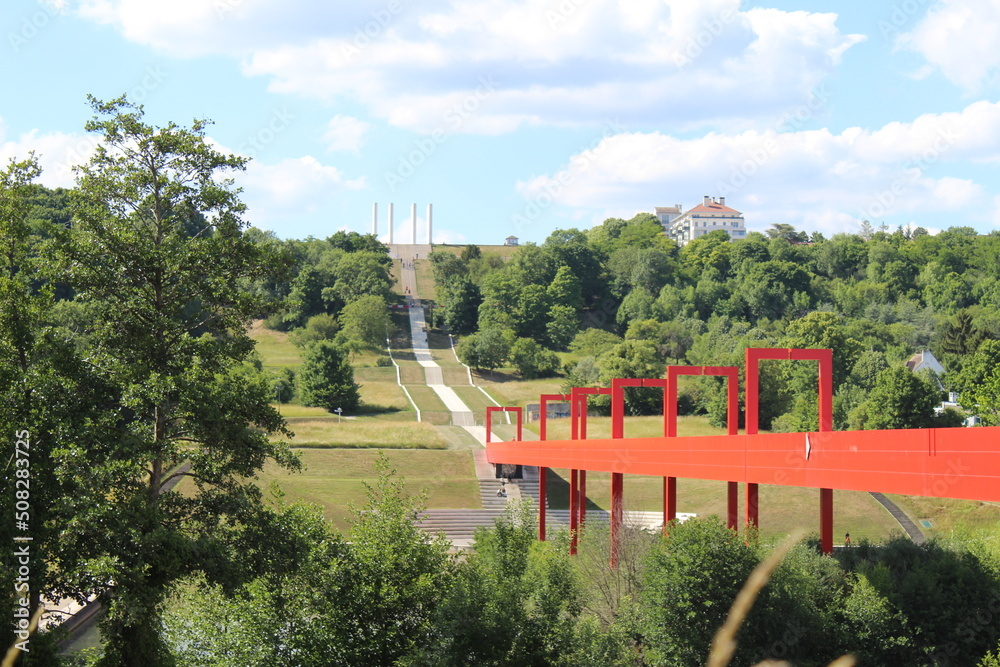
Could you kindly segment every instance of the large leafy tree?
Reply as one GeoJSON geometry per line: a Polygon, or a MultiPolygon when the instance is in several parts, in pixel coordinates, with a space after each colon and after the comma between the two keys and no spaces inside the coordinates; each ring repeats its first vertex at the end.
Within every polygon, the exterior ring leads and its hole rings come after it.
{"type": "Polygon", "coordinates": [[[305,352],[299,378],[302,400],[304,405],[322,407],[332,411],[341,408],[347,411],[354,410],[360,403],[359,387],[354,381],[353,371],[346,352],[332,341],[319,341],[309,346],[305,352]]]}
{"type": "Polygon", "coordinates": [[[287,432],[281,417],[268,403],[270,391],[264,376],[244,372],[243,363],[254,347],[246,329],[255,307],[254,297],[238,287],[241,280],[266,277],[276,263],[265,247],[245,238],[244,206],[226,173],[243,169],[247,160],[218,152],[205,138],[206,121],[196,120],[191,127],[155,127],[144,122],[143,109],[123,97],[106,103],[90,97],[95,116],[85,127],[102,138],[90,162],[78,168],[73,227],[59,242],[55,259],[63,275],[92,313],[88,362],[118,393],[110,411],[116,422],[93,448],[71,441],[64,442],[64,483],[71,487],[75,516],[61,531],[64,548],[55,563],[63,577],[63,592],[80,597],[95,593],[105,595],[107,614],[101,626],[106,643],[102,664],[152,666],[173,663],[159,636],[159,613],[170,584],[189,573],[203,571],[214,581],[233,578],[226,537],[242,534],[258,508],[261,494],[251,479],[269,458],[289,467],[296,464],[285,444],[272,442],[269,433],[287,432]],[[195,482],[183,495],[170,488],[182,476],[195,482]]]}

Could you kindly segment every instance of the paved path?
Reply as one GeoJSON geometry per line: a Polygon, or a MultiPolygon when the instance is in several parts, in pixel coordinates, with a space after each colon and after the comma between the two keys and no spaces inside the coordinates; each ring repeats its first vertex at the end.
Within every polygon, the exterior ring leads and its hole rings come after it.
{"type": "Polygon", "coordinates": [[[422,254],[425,258],[431,249],[427,246],[410,246],[399,244],[392,246],[391,253],[399,256],[402,263],[401,276],[407,301],[411,336],[411,343],[415,358],[424,369],[426,383],[442,401],[447,409],[452,413],[452,423],[463,428],[476,438],[480,444],[485,444],[485,427],[477,426],[474,413],[455,392],[452,388],[445,384],[441,367],[434,360],[429,347],[424,311],[417,290],[416,274],[413,262],[415,254],[422,254]]]}
{"type": "Polygon", "coordinates": [[[878,501],[896,520],[912,540],[917,544],[925,544],[926,538],[920,530],[912,521],[894,502],[887,498],[884,494],[870,491],[870,495],[878,501]]]}

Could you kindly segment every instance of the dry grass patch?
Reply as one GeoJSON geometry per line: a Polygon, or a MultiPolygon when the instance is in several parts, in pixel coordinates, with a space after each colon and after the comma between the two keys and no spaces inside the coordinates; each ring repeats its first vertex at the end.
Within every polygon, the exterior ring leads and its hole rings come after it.
{"type": "Polygon", "coordinates": [[[257,343],[255,348],[261,359],[263,365],[267,368],[294,368],[299,366],[301,362],[300,351],[288,339],[288,333],[276,331],[265,328],[262,320],[255,320],[250,327],[249,335],[257,343]]]}

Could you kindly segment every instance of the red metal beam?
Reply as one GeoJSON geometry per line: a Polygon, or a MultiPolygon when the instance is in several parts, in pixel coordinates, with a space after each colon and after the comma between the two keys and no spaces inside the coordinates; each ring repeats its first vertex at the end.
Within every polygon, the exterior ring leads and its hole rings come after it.
{"type": "Polygon", "coordinates": [[[864,491],[1000,502],[1000,427],[825,432],[664,438],[600,439],[586,441],[562,441],[507,443],[491,443],[486,450],[490,463],[510,463],[659,476],[671,473],[678,477],[762,484],[864,491]]]}

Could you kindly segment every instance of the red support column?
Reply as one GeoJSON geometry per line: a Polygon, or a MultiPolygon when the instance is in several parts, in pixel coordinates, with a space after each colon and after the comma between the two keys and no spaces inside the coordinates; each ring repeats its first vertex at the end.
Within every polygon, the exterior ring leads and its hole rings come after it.
{"type": "MultiPolygon", "coordinates": [[[[746,351],[745,378],[745,431],[747,435],[754,435],[758,434],[759,414],[759,357],[755,356],[759,350],[749,347],[746,351]]],[[[759,526],[758,497],[758,484],[747,482],[746,489],[745,524],[747,528],[759,526]]]]}
{"type": "Polygon", "coordinates": [[[612,473],[611,480],[611,523],[610,566],[613,569],[617,568],[619,559],[620,535],[623,523],[623,509],[622,505],[623,487],[623,473],[612,473]]]}
{"type": "Polygon", "coordinates": [[[833,550],[833,490],[826,488],[820,488],[820,503],[821,525],[820,529],[821,539],[821,546],[823,554],[832,554],[833,550]]]}
{"type": "Polygon", "coordinates": [[[539,469],[539,492],[538,537],[539,541],[546,541],[546,514],[547,492],[547,467],[541,466],[539,469]]]}
{"type": "Polygon", "coordinates": [[[577,505],[578,505],[578,470],[570,470],[570,555],[576,555],[577,549],[577,539],[578,525],[577,521],[578,515],[577,505]]]}
{"type": "MultiPolygon", "coordinates": [[[[610,553],[610,569],[617,569],[619,556],[620,537],[623,525],[623,472],[612,472],[611,477],[610,553]]],[[[624,439],[624,387],[641,385],[642,380],[617,378],[612,380],[611,407],[612,431],[611,435],[612,439],[624,439]]]]}
{"type": "Polygon", "coordinates": [[[759,527],[758,501],[758,484],[754,483],[747,483],[746,488],[746,506],[745,510],[746,516],[746,528],[759,527]]]}
{"type": "Polygon", "coordinates": [[[664,523],[664,528],[671,521],[676,519],[676,477],[664,477],[663,501],[664,523]]]}
{"type": "Polygon", "coordinates": [[[578,528],[582,533],[586,519],[586,507],[587,503],[586,484],[586,470],[579,470],[579,477],[578,486],[579,492],[578,509],[579,513],[578,524],[578,528]]]}
{"type": "Polygon", "coordinates": [[[734,530],[738,530],[738,482],[728,482],[727,515],[727,528],[734,530]]]}

